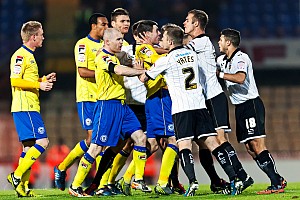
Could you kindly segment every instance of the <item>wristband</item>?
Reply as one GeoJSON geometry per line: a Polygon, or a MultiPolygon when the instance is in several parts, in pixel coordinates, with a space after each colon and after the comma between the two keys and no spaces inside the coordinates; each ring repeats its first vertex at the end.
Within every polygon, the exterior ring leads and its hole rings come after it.
{"type": "Polygon", "coordinates": [[[219,78],[223,79],[224,77],[224,72],[220,72],[219,74],[219,78]]]}

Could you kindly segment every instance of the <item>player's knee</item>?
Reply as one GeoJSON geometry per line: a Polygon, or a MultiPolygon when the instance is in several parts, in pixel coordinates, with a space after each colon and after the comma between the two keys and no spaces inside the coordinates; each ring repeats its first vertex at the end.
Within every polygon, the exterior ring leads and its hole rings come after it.
{"type": "Polygon", "coordinates": [[[134,141],[135,145],[142,146],[146,146],[146,135],[140,130],[139,130],[135,132],[131,135],[131,137],[134,141]]]}
{"type": "Polygon", "coordinates": [[[42,139],[36,140],[36,144],[40,145],[41,146],[45,149],[48,147],[49,143],[49,139],[48,138],[44,138],[42,139]]]}

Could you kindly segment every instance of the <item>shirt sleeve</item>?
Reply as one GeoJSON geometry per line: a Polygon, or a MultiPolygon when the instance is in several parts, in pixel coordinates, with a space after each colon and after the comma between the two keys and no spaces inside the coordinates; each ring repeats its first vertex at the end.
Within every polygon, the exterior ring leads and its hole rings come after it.
{"type": "Polygon", "coordinates": [[[241,72],[247,73],[247,64],[246,60],[244,60],[242,56],[238,56],[238,58],[234,60],[233,65],[232,63],[233,71],[234,73],[241,72]]]}
{"type": "Polygon", "coordinates": [[[11,71],[10,78],[22,78],[23,75],[26,67],[26,59],[25,57],[20,55],[15,55],[17,56],[13,56],[11,60],[11,71]]]}
{"type": "Polygon", "coordinates": [[[74,52],[75,56],[75,62],[77,67],[83,67],[87,68],[88,66],[88,58],[87,60],[88,50],[87,45],[84,43],[79,41],[75,46],[74,52]]]}
{"type": "Polygon", "coordinates": [[[146,71],[147,76],[151,78],[151,79],[155,79],[157,76],[165,71],[169,68],[169,65],[167,63],[167,59],[166,57],[162,57],[160,58],[152,65],[150,69],[146,71]]]}

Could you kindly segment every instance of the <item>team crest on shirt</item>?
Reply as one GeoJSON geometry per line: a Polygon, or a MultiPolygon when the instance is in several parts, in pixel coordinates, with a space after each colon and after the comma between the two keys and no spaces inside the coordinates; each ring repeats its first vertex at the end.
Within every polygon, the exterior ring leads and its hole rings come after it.
{"type": "Polygon", "coordinates": [[[44,127],[39,127],[38,130],[39,135],[40,134],[44,134],[45,132],[45,131],[44,127]]]}
{"type": "Polygon", "coordinates": [[[78,48],[78,61],[81,62],[85,62],[86,56],[85,55],[86,49],[85,45],[79,45],[78,48]]]}
{"type": "Polygon", "coordinates": [[[245,62],[243,61],[239,61],[237,64],[237,68],[240,69],[245,69],[245,62]]]}
{"type": "Polygon", "coordinates": [[[30,60],[30,64],[34,64],[36,62],[34,60],[30,60]]]}
{"type": "Polygon", "coordinates": [[[107,140],[107,135],[102,135],[100,138],[101,143],[102,142],[106,142],[107,140]]]}
{"type": "Polygon", "coordinates": [[[145,46],[146,47],[141,48],[140,52],[143,54],[148,56],[149,58],[153,53],[150,49],[145,46]]]}
{"type": "Polygon", "coordinates": [[[92,120],[90,118],[86,118],[88,119],[85,119],[85,122],[87,126],[90,126],[92,124],[92,120]]]}
{"type": "Polygon", "coordinates": [[[111,58],[110,57],[105,55],[106,56],[102,56],[102,60],[108,64],[111,62],[113,62],[111,58]]]}

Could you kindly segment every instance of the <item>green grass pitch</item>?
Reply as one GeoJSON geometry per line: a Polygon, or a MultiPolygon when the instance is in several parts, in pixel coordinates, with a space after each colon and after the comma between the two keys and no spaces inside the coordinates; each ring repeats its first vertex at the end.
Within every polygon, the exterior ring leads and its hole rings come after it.
{"type": "MultiPolygon", "coordinates": [[[[180,195],[175,194],[168,196],[158,196],[154,193],[143,193],[139,191],[133,191],[133,196],[127,197],[122,195],[106,197],[99,196],[90,198],[88,199],[93,199],[98,198],[105,199],[124,200],[124,198],[129,199],[151,199],[153,198],[161,200],[168,200],[187,199],[185,198],[194,199],[211,199],[216,200],[216,199],[249,200],[267,200],[298,199],[300,200],[300,182],[298,183],[288,183],[286,190],[285,188],[285,193],[278,194],[264,195],[256,195],[256,192],[267,188],[267,184],[255,184],[251,187],[244,191],[241,195],[235,196],[216,194],[211,193],[209,189],[209,185],[200,185],[199,189],[194,197],[184,197],[180,195]]],[[[55,199],[73,199],[76,197],[72,197],[68,194],[67,189],[65,191],[61,191],[57,189],[34,189],[36,194],[40,195],[40,197],[32,197],[32,199],[46,199],[50,200],[55,199]]],[[[0,192],[0,199],[5,200],[18,199],[14,191],[12,190],[4,190],[0,192]]]]}

